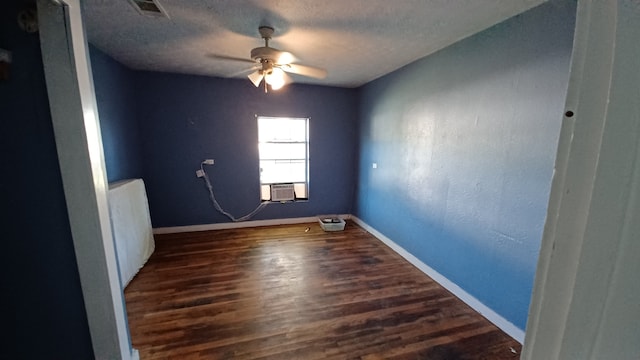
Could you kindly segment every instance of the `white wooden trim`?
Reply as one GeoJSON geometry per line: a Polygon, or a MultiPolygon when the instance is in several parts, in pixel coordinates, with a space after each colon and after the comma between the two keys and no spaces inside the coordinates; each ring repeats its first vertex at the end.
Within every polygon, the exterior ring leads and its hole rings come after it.
{"type": "Polygon", "coordinates": [[[638,244],[640,209],[640,147],[640,113],[637,104],[640,73],[636,65],[640,47],[638,42],[640,13],[636,0],[579,0],[569,87],[566,102],[566,110],[575,114],[564,118],[550,200],[534,286],[525,343],[521,359],[638,359],[640,353],[638,320],[640,313],[637,300],[640,296],[640,284],[637,279],[640,250],[638,244]]]}
{"type": "MultiPolygon", "coordinates": [[[[265,220],[261,220],[238,222],[232,222],[196,225],[169,227],[153,228],[153,234],[163,234],[174,233],[193,232],[214,230],[231,229],[253,227],[272,226],[276,225],[293,224],[310,223],[318,221],[318,217],[302,217],[298,218],[273,219],[265,220]]],[[[338,216],[344,219],[348,219],[351,215],[345,214],[338,216]]]]}
{"type": "MultiPolygon", "coordinates": [[[[611,72],[613,42],[611,31],[607,34],[589,31],[592,21],[608,23],[611,15],[602,13],[592,14],[591,1],[578,1],[577,15],[570,74],[570,79],[565,108],[574,112],[575,116],[563,118],[555,164],[547,216],[538,261],[527,326],[527,338],[522,353],[522,359],[535,359],[541,357],[557,360],[561,350],[562,336],[570,309],[573,292],[571,287],[577,275],[583,235],[585,230],[594,181],[594,177],[603,125],[596,119],[603,118],[607,107],[602,105],[602,100],[608,98],[609,84],[606,74],[611,72]],[[594,90],[586,101],[579,101],[580,89],[583,83],[594,90]],[[602,36],[606,38],[592,45],[588,45],[590,36],[602,36]],[[589,127],[587,136],[575,133],[577,124],[579,129],[589,127]],[[584,162],[580,165],[577,161],[571,161],[572,157],[584,162]],[[556,234],[562,237],[562,241],[556,242],[556,234]],[[553,293],[553,297],[546,297],[547,292],[553,293]],[[579,116],[580,124],[575,123],[579,116]]],[[[609,2],[601,2],[602,6],[609,7],[609,2]]]]}
{"type": "Polygon", "coordinates": [[[427,265],[396,243],[374,228],[355,216],[351,216],[351,220],[358,224],[420,270],[453,294],[503,331],[522,344],[525,336],[525,332],[465,291],[456,284],[427,265]]]}
{"type": "Polygon", "coordinates": [[[94,355],[96,359],[131,359],[137,356],[130,343],[123,294],[121,290],[114,245],[111,229],[107,199],[108,186],[93,82],[79,0],[38,0],[38,8],[41,44],[45,75],[58,156],[70,225],[94,355]]]}

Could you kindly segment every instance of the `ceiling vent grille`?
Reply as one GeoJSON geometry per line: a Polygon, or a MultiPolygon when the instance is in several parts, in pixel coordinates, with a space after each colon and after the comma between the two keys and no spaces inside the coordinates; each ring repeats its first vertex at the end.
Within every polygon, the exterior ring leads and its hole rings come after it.
{"type": "Polygon", "coordinates": [[[164,17],[169,18],[166,12],[160,5],[157,0],[130,0],[131,3],[137,11],[141,14],[146,16],[159,17],[164,17]]]}

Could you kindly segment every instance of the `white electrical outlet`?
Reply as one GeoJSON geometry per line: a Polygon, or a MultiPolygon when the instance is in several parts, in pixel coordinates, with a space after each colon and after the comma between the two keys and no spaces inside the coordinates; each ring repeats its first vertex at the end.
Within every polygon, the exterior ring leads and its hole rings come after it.
{"type": "Polygon", "coordinates": [[[196,175],[198,178],[202,178],[204,175],[204,171],[202,170],[198,170],[196,171],[196,175]]]}

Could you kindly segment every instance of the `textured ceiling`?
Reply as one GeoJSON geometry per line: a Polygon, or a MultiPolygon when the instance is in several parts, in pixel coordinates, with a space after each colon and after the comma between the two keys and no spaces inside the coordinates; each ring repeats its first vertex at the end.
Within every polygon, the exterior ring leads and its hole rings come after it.
{"type": "Polygon", "coordinates": [[[212,54],[250,59],[250,49],[263,45],[258,32],[259,25],[268,25],[276,28],[271,46],[294,54],[300,64],[322,67],[328,70],[327,78],[319,80],[293,75],[295,82],[347,87],[359,86],[537,5],[546,0],[314,0],[268,0],[254,1],[232,0],[158,0],[169,18],[143,16],[126,0],[84,0],[83,7],[89,41],[97,47],[128,67],[135,69],[225,77],[244,77],[247,73],[237,74],[252,64],[212,58],[212,54]]]}

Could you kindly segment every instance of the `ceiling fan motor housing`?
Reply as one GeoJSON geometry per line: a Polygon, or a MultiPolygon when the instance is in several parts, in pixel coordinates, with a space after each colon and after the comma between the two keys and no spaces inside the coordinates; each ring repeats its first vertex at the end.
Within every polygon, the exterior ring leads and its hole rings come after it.
{"type": "Polygon", "coordinates": [[[261,63],[262,64],[262,68],[257,71],[261,72],[259,73],[265,75],[269,75],[273,73],[273,67],[274,69],[273,62],[269,60],[262,60],[261,63]]]}
{"type": "Polygon", "coordinates": [[[251,50],[251,58],[256,61],[271,60],[276,63],[281,54],[281,51],[270,47],[259,47],[251,50]]]}

